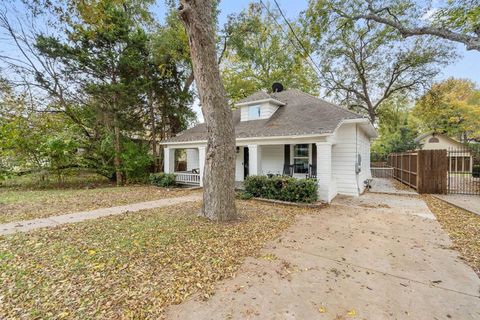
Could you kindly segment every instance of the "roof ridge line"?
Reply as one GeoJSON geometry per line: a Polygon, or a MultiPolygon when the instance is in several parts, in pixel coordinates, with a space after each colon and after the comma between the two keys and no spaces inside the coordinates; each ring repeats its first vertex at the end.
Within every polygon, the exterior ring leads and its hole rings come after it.
{"type": "Polygon", "coordinates": [[[303,94],[319,100],[329,104],[330,105],[336,108],[341,110],[346,111],[354,115],[359,116],[362,118],[366,118],[366,116],[360,114],[352,111],[346,108],[340,106],[336,104],[326,100],[320,97],[315,96],[311,94],[304,92],[296,88],[291,89],[289,90],[294,90],[299,92],[303,94]]]}

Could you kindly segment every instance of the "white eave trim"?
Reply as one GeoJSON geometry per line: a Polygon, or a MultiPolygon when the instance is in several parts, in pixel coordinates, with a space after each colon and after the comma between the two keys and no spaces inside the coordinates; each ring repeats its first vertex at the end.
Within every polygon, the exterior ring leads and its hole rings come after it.
{"type": "MultiPolygon", "coordinates": [[[[257,137],[240,138],[236,138],[236,142],[241,142],[243,143],[251,141],[264,141],[287,140],[293,140],[310,139],[314,138],[327,137],[333,135],[333,133],[323,133],[321,134],[309,134],[299,135],[279,136],[257,137]]],[[[205,144],[208,142],[205,140],[198,140],[194,141],[189,141],[167,142],[162,142],[159,144],[168,146],[169,145],[182,145],[201,144],[205,144]]]]}
{"type": "Polygon", "coordinates": [[[235,104],[236,107],[240,107],[243,106],[260,104],[268,102],[281,106],[283,106],[286,104],[280,101],[272,98],[266,98],[268,99],[263,99],[259,100],[246,102],[240,103],[235,104]]]}
{"type": "Polygon", "coordinates": [[[334,131],[335,132],[337,131],[339,127],[343,124],[351,123],[355,123],[360,124],[365,131],[370,135],[370,138],[374,138],[378,137],[378,134],[376,130],[368,118],[357,118],[355,119],[348,119],[342,120],[334,131]]]}

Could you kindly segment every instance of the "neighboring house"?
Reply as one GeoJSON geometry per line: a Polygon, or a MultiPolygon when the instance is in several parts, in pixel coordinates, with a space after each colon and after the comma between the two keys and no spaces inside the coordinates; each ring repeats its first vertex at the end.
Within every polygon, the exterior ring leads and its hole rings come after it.
{"type": "Polygon", "coordinates": [[[421,144],[420,150],[447,150],[448,155],[449,167],[449,172],[460,172],[471,173],[473,168],[473,158],[471,153],[464,144],[454,139],[447,136],[447,135],[435,132],[429,132],[416,138],[415,141],[421,144]]]}
{"type": "MultiPolygon", "coordinates": [[[[376,137],[376,132],[368,119],[328,102],[295,89],[283,91],[278,85],[274,93],[258,92],[236,103],[233,115],[236,137],[236,181],[243,181],[247,175],[290,175],[297,178],[316,177],[319,185],[319,199],[329,203],[337,194],[357,196],[363,192],[365,180],[371,178],[370,167],[370,139],[376,137]]],[[[182,182],[202,184],[203,164],[205,160],[206,138],[205,124],[200,124],[162,142],[164,146],[165,172],[174,172],[175,164],[175,149],[186,149],[187,161],[187,172],[175,172],[178,180],[182,182]]]]}

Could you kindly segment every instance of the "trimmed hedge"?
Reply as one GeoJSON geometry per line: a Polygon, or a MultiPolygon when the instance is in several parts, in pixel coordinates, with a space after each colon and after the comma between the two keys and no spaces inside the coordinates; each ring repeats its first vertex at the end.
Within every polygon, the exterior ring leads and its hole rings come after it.
{"type": "Polygon", "coordinates": [[[154,174],[150,174],[149,179],[151,184],[155,186],[162,187],[166,187],[175,185],[176,183],[175,178],[176,180],[176,175],[174,174],[160,173],[152,173],[154,174]]]}
{"type": "Polygon", "coordinates": [[[250,196],[269,199],[273,199],[291,202],[296,202],[311,203],[317,201],[317,193],[318,187],[317,180],[313,179],[296,179],[291,177],[279,176],[275,176],[270,178],[265,176],[249,176],[244,180],[245,194],[250,196]]]}

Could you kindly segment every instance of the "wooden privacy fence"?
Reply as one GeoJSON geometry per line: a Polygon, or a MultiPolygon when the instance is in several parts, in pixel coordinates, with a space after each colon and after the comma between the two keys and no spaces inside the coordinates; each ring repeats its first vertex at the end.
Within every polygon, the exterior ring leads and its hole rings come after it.
{"type": "Polygon", "coordinates": [[[393,174],[394,168],[384,167],[371,167],[371,173],[373,178],[392,178],[393,176],[393,174]]]}
{"type": "Polygon", "coordinates": [[[422,193],[443,194],[447,193],[448,183],[448,159],[446,150],[420,150],[415,152],[397,153],[389,155],[388,162],[393,169],[393,177],[403,183],[418,191],[418,193],[422,193]]]}

